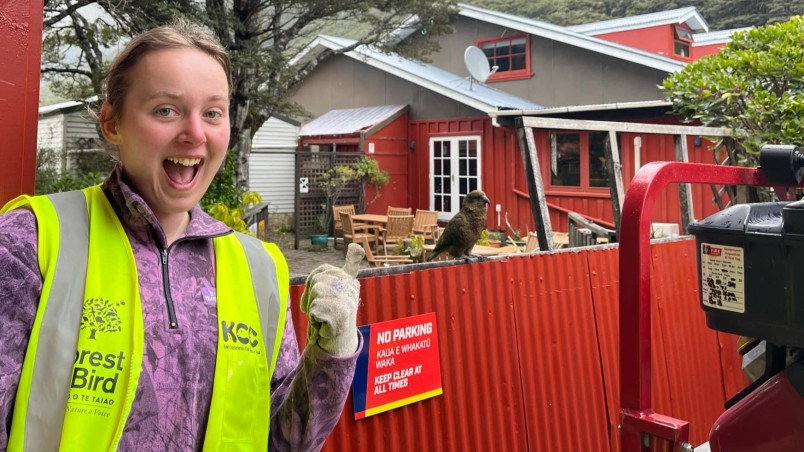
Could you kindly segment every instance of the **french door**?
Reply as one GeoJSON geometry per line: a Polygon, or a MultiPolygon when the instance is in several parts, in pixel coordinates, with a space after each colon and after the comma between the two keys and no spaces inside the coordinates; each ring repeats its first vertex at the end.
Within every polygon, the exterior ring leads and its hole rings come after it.
{"type": "Polygon", "coordinates": [[[460,209],[461,203],[466,194],[481,187],[481,136],[467,136],[431,137],[429,145],[430,153],[430,210],[438,211],[438,220],[449,221],[460,209]]]}

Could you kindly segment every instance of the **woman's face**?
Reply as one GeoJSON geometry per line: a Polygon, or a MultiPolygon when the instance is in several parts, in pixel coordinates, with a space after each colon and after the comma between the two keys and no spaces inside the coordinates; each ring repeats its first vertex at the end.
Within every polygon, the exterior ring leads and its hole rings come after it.
{"type": "Polygon", "coordinates": [[[119,157],[126,180],[147,203],[161,221],[172,215],[184,214],[197,204],[209,186],[224,159],[230,136],[228,83],[224,69],[215,59],[200,50],[189,48],[176,48],[156,51],[146,55],[136,64],[128,75],[130,87],[116,119],[101,122],[101,128],[108,141],[119,147],[119,157]]]}

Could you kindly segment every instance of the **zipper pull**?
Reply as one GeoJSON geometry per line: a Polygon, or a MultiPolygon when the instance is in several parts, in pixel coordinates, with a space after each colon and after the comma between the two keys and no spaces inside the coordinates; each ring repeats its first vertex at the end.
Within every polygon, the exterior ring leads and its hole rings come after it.
{"type": "Polygon", "coordinates": [[[163,249],[161,252],[161,257],[162,265],[166,265],[167,263],[168,258],[167,249],[163,249]]]}

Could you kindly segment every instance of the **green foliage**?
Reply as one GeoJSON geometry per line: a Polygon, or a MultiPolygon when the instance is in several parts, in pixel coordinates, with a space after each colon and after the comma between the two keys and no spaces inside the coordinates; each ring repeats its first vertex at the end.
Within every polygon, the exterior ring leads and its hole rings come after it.
{"type": "Polygon", "coordinates": [[[484,229],[481,233],[477,241],[476,240],[476,244],[480,245],[487,246],[490,244],[489,231],[488,229],[484,229]]]}
{"type": "Polygon", "coordinates": [[[224,163],[200,202],[201,206],[208,214],[221,221],[236,231],[252,235],[243,218],[248,208],[258,205],[262,202],[261,197],[258,193],[239,190],[234,183],[235,159],[236,157],[233,152],[228,152],[225,158],[224,163]]]}
{"type": "Polygon", "coordinates": [[[101,153],[90,152],[74,154],[76,170],[62,175],[59,169],[61,165],[61,160],[58,152],[51,148],[40,148],[37,155],[37,161],[35,187],[35,194],[46,194],[80,189],[101,183],[111,170],[112,163],[109,157],[101,153]]]}
{"type": "MultiPolygon", "coordinates": [[[[752,155],[765,143],[804,143],[804,129],[800,125],[804,112],[804,17],[797,16],[787,22],[757,28],[735,35],[734,39],[718,53],[689,64],[683,70],[668,77],[663,83],[667,99],[673,102],[673,112],[691,121],[698,120],[704,125],[729,127],[742,131],[737,141],[752,155]]],[[[750,157],[746,163],[752,165],[756,163],[750,157]]]]}
{"type": "Polygon", "coordinates": [[[332,206],[338,205],[339,197],[351,186],[358,185],[360,192],[359,208],[367,207],[381,196],[381,187],[387,184],[389,180],[389,175],[387,171],[381,169],[378,162],[373,158],[361,156],[354,163],[337,165],[328,170],[322,177],[320,181],[320,186],[324,191],[326,199],[326,204],[322,206],[322,211],[317,220],[319,232],[324,233],[329,232],[329,227],[332,222],[332,206]],[[364,188],[367,183],[376,187],[375,197],[371,201],[364,203],[363,198],[364,188]]]}

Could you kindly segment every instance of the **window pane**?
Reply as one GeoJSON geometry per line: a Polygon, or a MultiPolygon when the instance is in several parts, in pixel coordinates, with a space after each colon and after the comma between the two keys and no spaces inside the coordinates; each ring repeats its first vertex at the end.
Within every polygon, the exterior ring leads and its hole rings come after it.
{"type": "Polygon", "coordinates": [[[469,166],[468,171],[466,174],[470,175],[475,176],[478,174],[477,167],[477,159],[473,159],[469,161],[469,166]]]}
{"type": "Polygon", "coordinates": [[[460,178],[459,185],[459,192],[462,193],[468,193],[467,187],[468,187],[467,179],[465,178],[460,178]]]}
{"type": "Polygon", "coordinates": [[[442,188],[441,179],[442,178],[436,177],[434,179],[434,187],[433,189],[434,193],[440,193],[442,192],[442,188]]]}
{"type": "Polygon", "coordinates": [[[511,49],[512,54],[522,54],[524,55],[526,51],[526,46],[523,38],[522,43],[515,43],[512,47],[512,51],[511,49]]]}
{"type": "Polygon", "coordinates": [[[467,141],[463,140],[459,140],[461,141],[458,141],[458,145],[459,157],[466,157],[467,153],[467,141]]]}
{"type": "Polygon", "coordinates": [[[526,59],[525,55],[518,55],[512,57],[511,68],[511,70],[522,70],[526,69],[526,59]]]}
{"type": "Polygon", "coordinates": [[[609,175],[605,155],[605,149],[608,139],[608,133],[602,132],[589,133],[589,183],[590,187],[609,187],[609,175]]]}
{"type": "Polygon", "coordinates": [[[442,153],[444,158],[449,158],[451,153],[451,142],[447,141],[444,141],[442,147],[443,152],[442,153]]]}
{"type": "Polygon", "coordinates": [[[445,177],[443,178],[442,179],[442,185],[443,189],[442,193],[446,194],[450,194],[451,192],[451,188],[450,179],[451,178],[445,177]]]}
{"type": "Polygon", "coordinates": [[[469,156],[474,157],[478,156],[477,155],[477,140],[470,140],[468,142],[469,156]]]}
{"type": "Polygon", "coordinates": [[[494,49],[493,45],[489,44],[488,44],[481,46],[481,49],[486,56],[489,57],[493,57],[494,55],[494,49]]]}
{"type": "Polygon", "coordinates": [[[499,67],[498,68],[497,72],[501,72],[510,71],[510,60],[507,58],[501,58],[496,60],[495,65],[499,67]]]}
{"type": "Polygon", "coordinates": [[[510,54],[511,52],[510,42],[506,41],[504,42],[500,42],[496,43],[496,55],[499,56],[505,56],[510,54]]]}
{"type": "Polygon", "coordinates": [[[465,159],[460,159],[459,162],[459,175],[466,175],[467,173],[467,160],[465,159]]]}
{"type": "Polygon", "coordinates": [[[557,174],[551,174],[551,184],[557,186],[580,186],[580,134],[556,134],[557,152],[557,174]]]}
{"type": "Polygon", "coordinates": [[[434,209],[437,211],[444,211],[442,203],[442,197],[440,196],[435,196],[434,199],[434,209]]]}
{"type": "Polygon", "coordinates": [[[674,53],[677,55],[685,57],[689,57],[689,46],[687,43],[681,42],[676,41],[674,44],[674,53]]]}
{"type": "Polygon", "coordinates": [[[433,147],[434,157],[439,158],[437,157],[441,157],[441,143],[440,141],[436,141],[433,143],[433,147]]]}
{"type": "Polygon", "coordinates": [[[434,161],[434,175],[441,175],[442,173],[442,161],[437,159],[435,160],[434,161]]]}

